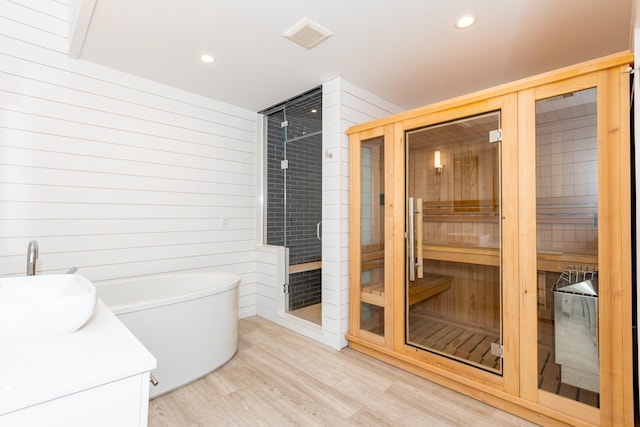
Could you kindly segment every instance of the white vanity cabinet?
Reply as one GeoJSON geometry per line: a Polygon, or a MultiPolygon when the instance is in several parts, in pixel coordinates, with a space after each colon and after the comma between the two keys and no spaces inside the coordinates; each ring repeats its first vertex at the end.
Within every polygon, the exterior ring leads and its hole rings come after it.
{"type": "Polygon", "coordinates": [[[149,372],[156,367],[156,360],[103,303],[99,300],[96,311],[86,326],[74,333],[62,336],[4,346],[0,343],[0,425],[13,427],[42,425],[71,427],[78,426],[115,426],[130,427],[147,425],[149,389],[149,372]]]}

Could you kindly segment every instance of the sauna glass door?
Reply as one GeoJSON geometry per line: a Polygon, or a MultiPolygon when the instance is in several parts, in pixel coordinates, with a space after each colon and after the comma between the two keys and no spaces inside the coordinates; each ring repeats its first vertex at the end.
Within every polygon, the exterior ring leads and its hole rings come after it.
{"type": "Polygon", "coordinates": [[[502,374],[502,335],[501,212],[501,112],[495,111],[406,132],[406,197],[407,265],[405,293],[406,344],[498,374],[502,374]]]}

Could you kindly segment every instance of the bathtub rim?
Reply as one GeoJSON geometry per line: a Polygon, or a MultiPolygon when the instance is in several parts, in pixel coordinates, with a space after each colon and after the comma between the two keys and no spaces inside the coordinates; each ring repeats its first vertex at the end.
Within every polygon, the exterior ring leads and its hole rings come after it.
{"type": "Polygon", "coordinates": [[[176,272],[174,273],[160,273],[104,280],[94,282],[98,296],[113,313],[117,315],[140,311],[206,297],[238,289],[241,279],[240,274],[229,272],[176,272]],[[155,278],[182,280],[195,277],[201,278],[220,277],[220,281],[211,286],[186,292],[184,291],[164,297],[155,297],[151,295],[146,299],[133,299],[124,303],[114,304],[110,304],[102,299],[100,295],[100,287],[116,286],[140,280],[151,280],[155,278]]]}

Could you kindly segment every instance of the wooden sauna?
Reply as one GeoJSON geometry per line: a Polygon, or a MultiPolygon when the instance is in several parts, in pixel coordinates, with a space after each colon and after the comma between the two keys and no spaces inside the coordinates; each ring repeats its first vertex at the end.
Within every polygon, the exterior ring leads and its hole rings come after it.
{"type": "Polygon", "coordinates": [[[350,228],[350,330],[347,336],[351,347],[543,425],[633,425],[633,409],[630,164],[629,77],[627,70],[633,59],[629,53],[620,53],[350,128],[350,228]],[[573,292],[588,281],[590,293],[573,292]]]}

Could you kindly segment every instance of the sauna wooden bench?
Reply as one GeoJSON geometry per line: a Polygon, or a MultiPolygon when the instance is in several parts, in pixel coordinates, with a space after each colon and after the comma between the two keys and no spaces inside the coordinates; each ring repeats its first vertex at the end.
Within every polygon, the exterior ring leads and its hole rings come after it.
{"type": "MultiPolygon", "coordinates": [[[[410,306],[445,291],[451,287],[453,277],[429,273],[425,273],[423,278],[417,278],[416,281],[411,283],[409,287],[409,304],[410,306]]],[[[373,305],[384,307],[385,292],[384,291],[384,283],[379,282],[363,285],[361,292],[361,301],[373,305]]]]}
{"type": "MultiPolygon", "coordinates": [[[[428,244],[423,246],[423,259],[497,266],[500,266],[499,248],[468,245],[448,245],[428,244]]],[[[544,252],[540,251],[537,255],[537,270],[561,272],[570,265],[591,265],[596,266],[598,262],[596,255],[587,253],[544,252]]],[[[454,277],[430,273],[425,273],[424,278],[418,279],[410,284],[409,291],[409,302],[410,306],[445,291],[451,287],[454,277]]],[[[363,285],[361,291],[361,301],[373,305],[384,307],[385,292],[383,282],[376,282],[363,285]]],[[[383,267],[382,252],[378,252],[374,254],[370,254],[367,260],[362,263],[362,271],[383,267]]]]}
{"type": "MultiPolygon", "coordinates": [[[[496,266],[500,265],[499,249],[496,247],[488,247],[469,245],[453,245],[425,244],[423,247],[423,259],[496,266]]],[[[561,272],[570,265],[591,266],[597,266],[598,262],[598,258],[596,254],[584,252],[539,251],[537,254],[537,269],[545,271],[561,272]]]]}

